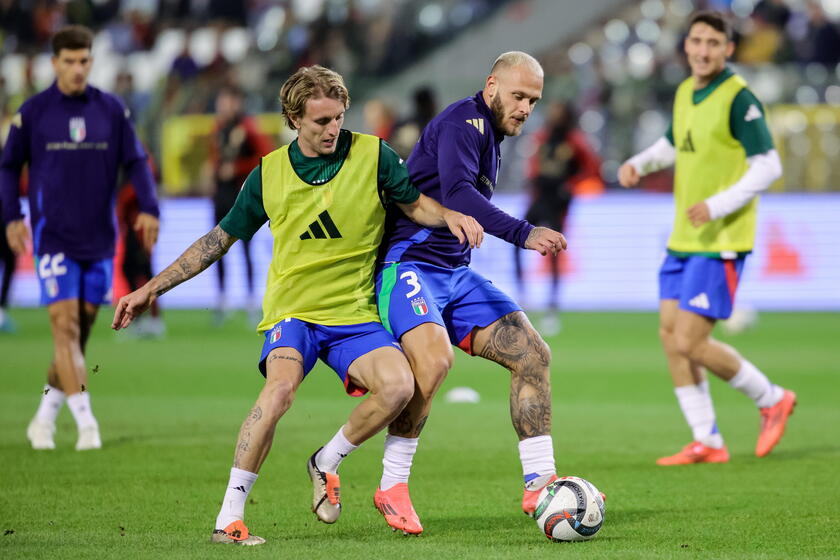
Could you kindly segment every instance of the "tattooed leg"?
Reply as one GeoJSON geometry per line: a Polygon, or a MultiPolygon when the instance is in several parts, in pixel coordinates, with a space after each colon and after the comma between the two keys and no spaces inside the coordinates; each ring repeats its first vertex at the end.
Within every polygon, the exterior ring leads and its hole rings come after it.
{"type": "Polygon", "coordinates": [[[474,353],[508,368],[511,372],[510,412],[514,427],[520,440],[549,434],[551,429],[551,394],[549,364],[550,360],[550,349],[531,325],[524,313],[514,312],[499,319],[487,327],[477,330],[473,340],[474,353]]]}
{"type": "Polygon", "coordinates": [[[299,352],[291,348],[280,348],[273,350],[266,361],[266,382],[255,404],[241,426],[236,446],[233,467],[257,474],[272,446],[276,425],[279,420],[292,404],[296,391],[303,378],[303,361],[299,352]]]}

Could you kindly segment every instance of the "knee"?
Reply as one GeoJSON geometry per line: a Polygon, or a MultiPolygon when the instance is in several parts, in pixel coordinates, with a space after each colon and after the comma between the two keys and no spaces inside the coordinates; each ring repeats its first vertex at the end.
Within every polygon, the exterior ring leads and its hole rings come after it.
{"type": "Polygon", "coordinates": [[[518,362],[519,366],[513,368],[514,374],[526,371],[531,372],[545,370],[547,374],[551,359],[551,348],[534,329],[529,329],[527,350],[524,355],[522,360],[518,362]]]}
{"type": "Polygon", "coordinates": [[[697,341],[690,337],[676,333],[672,335],[672,348],[681,356],[688,359],[693,360],[695,359],[698,352],[699,345],[697,341]]]}
{"type": "Polygon", "coordinates": [[[386,408],[399,411],[403,409],[413,397],[414,393],[414,380],[410,372],[407,368],[406,371],[393,375],[387,382],[383,383],[375,392],[376,392],[386,408]]]}
{"type": "Polygon", "coordinates": [[[282,379],[267,381],[263,391],[264,396],[266,397],[263,401],[267,409],[265,412],[270,418],[279,418],[291,405],[294,399],[296,390],[295,384],[287,380],[282,379]]]}
{"type": "Polygon", "coordinates": [[[71,314],[53,310],[50,310],[50,321],[54,335],[57,339],[73,341],[78,341],[80,336],[80,326],[78,317],[71,314]]]}
{"type": "Polygon", "coordinates": [[[451,346],[446,346],[438,351],[425,353],[412,360],[412,370],[417,383],[417,388],[419,392],[425,400],[431,399],[445,379],[454,362],[454,353],[451,346]]]}
{"type": "Polygon", "coordinates": [[[664,348],[668,349],[675,348],[675,334],[673,329],[665,327],[660,325],[659,330],[659,337],[662,344],[664,348]]]}

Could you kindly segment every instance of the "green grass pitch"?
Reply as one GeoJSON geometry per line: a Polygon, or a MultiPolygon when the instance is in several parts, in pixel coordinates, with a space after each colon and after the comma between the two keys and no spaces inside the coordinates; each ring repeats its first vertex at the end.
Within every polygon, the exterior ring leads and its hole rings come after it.
{"type": "Polygon", "coordinates": [[[759,419],[749,400],[716,380],[711,382],[718,422],[732,454],[731,463],[664,469],[653,464],[658,456],[674,452],[691,439],[673,395],[657,340],[657,320],[654,314],[566,314],[563,333],[550,339],[553,350],[554,439],[559,473],[586,477],[608,495],[606,522],[597,538],[587,543],[550,543],[520,511],[521,475],[507,401],[508,374],[495,365],[460,354],[440,395],[457,386],[470,386],[482,394],[479,404],[453,404],[438,400],[421,439],[411,483],[414,502],[426,529],[419,539],[392,533],[371,504],[381,469],[381,434],[364,445],[341,466],[344,513],[335,526],[320,525],[309,510],[311,489],[304,465],[308,456],[334,434],[356,401],[343,395],[335,376],[320,364],[303,385],[291,410],[279,423],[275,443],[246,507],[247,524],[268,543],[252,550],[208,543],[228,475],[237,431],[262,383],[254,365],[262,342],[240,316],[219,329],[211,327],[209,311],[168,311],[168,336],[162,341],[136,340],[109,332],[106,308],[87,348],[91,396],[105,442],[102,451],[74,452],[76,431],[67,408],[60,414],[55,452],[31,451],[24,430],[34,412],[52,350],[44,310],[15,310],[20,332],[0,338],[0,558],[372,558],[641,558],[828,558],[840,556],[840,377],[840,314],[762,314],[757,329],[727,339],[776,381],[797,391],[800,401],[783,440],[771,455],[759,460],[753,453],[759,419]]]}

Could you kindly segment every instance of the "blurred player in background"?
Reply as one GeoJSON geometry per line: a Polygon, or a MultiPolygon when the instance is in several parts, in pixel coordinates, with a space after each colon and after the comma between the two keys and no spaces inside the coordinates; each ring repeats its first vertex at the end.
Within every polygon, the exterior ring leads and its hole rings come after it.
{"type": "Polygon", "coordinates": [[[164,292],[193,277],[221,258],[237,239],[249,239],[267,221],[275,241],[258,331],[266,335],[258,367],[267,380],[254,406],[241,427],[227,489],[212,537],[212,542],[251,545],[263,544],[264,539],[250,534],[243,521],[246,498],[271,447],[277,422],[291,406],[297,389],[319,357],[338,374],[349,396],[360,396],[369,391],[371,396],[358,405],[332,439],[310,457],[307,468],[313,483],[313,511],[322,522],[335,523],[341,511],[338,466],[347,455],[393,420],[412,396],[414,385],[410,367],[393,336],[378,322],[373,279],[376,255],[384,230],[386,200],[394,203],[419,223],[432,228],[446,228],[471,247],[481,242],[482,229],[473,218],[447,210],[415,189],[399,156],[378,138],[341,129],[350,98],[340,74],[319,66],[302,67],[282,85],[280,96],[286,123],[299,134],[294,142],[266,155],[249,175],[232,209],[213,230],[194,243],[180,258],[145,286],[119,300],[112,325],[116,330],[126,326],[164,292]]]}
{"type": "Polygon", "coordinates": [[[425,127],[437,113],[437,103],[434,91],[430,86],[422,86],[414,91],[412,97],[414,106],[411,116],[395,125],[390,141],[396,151],[402,158],[407,160],[411,152],[419,139],[420,135],[425,127]]]}
{"type": "Polygon", "coordinates": [[[695,440],[674,455],[658,459],[658,465],[728,462],[730,456],[719,431],[704,369],[713,373],[756,402],[761,418],[761,428],[755,452],[760,457],[767,455],[779,441],[796,401],[796,394],[772,383],[762,372],[731,347],[711,337],[716,321],[729,317],[746,256],[753,250],[758,196],[782,175],[781,163],[765,121],[763,107],[742,78],[725,65],[734,48],[731,27],[720,12],[703,11],[691,17],[684,48],[692,74],[677,88],[671,126],[660,140],[619,167],[619,182],[626,187],[635,186],[643,175],[674,164],[675,223],[667,245],[668,253],[660,271],[660,335],[679,403],[695,440]]]}
{"type": "MultiPolygon", "coordinates": [[[[216,99],[216,123],[211,138],[210,160],[212,167],[214,189],[213,196],[215,223],[219,223],[234,205],[237,196],[250,171],[259,164],[260,158],[272,150],[271,142],[259,129],[255,119],[245,114],[243,106],[244,94],[239,88],[229,85],[222,88],[216,99]]],[[[242,246],[244,255],[248,298],[247,307],[251,317],[258,318],[258,308],[254,296],[254,278],[249,239],[242,239],[242,246]]],[[[217,308],[217,322],[221,323],[224,319],[227,311],[225,271],[225,259],[221,258],[216,265],[219,293],[219,302],[217,308]]]]}
{"type": "MultiPolygon", "coordinates": [[[[599,189],[604,189],[600,179],[600,161],[589,145],[584,133],[577,128],[574,112],[568,103],[554,102],[548,108],[545,126],[535,135],[536,152],[529,162],[528,174],[531,197],[531,203],[525,217],[529,223],[552,228],[563,232],[573,198],[579,185],[595,183],[599,189]]],[[[561,271],[561,254],[548,255],[551,278],[547,312],[540,325],[540,330],[544,336],[552,336],[559,332],[561,324],[558,316],[559,306],[558,302],[561,271]]],[[[516,280],[520,296],[524,299],[525,281],[521,258],[521,248],[514,246],[516,280]]]]}
{"type": "MultiPolygon", "coordinates": [[[[147,282],[154,276],[152,270],[152,253],[143,246],[143,242],[133,227],[140,212],[139,202],[133,185],[129,182],[123,185],[118,195],[116,210],[119,230],[124,244],[123,251],[122,272],[130,291],[136,290],[147,282]]],[[[165,333],[165,325],[163,321],[159,303],[155,301],[151,307],[150,316],[144,317],[137,321],[135,325],[137,336],[147,338],[162,338],[165,333]]]]}
{"type": "Polygon", "coordinates": [[[101,448],[98,424],[91,410],[84,351],[99,306],[110,301],[115,235],[114,207],[119,169],[123,167],[136,189],[141,210],[134,225],[148,250],[157,240],[159,225],[155,187],[142,146],[136,137],[126,109],[116,97],[87,84],[91,63],[92,32],[81,26],[69,26],[57,32],[52,41],[55,81],[49,88],[26,101],[15,116],[0,164],[0,193],[9,244],[16,254],[24,253],[31,237],[41,289],[41,303],[47,307],[54,345],[54,355],[38,410],[26,433],[34,449],[54,449],[55,419],[65,399],[79,428],[76,450],[101,448]],[[29,163],[29,204],[32,235],[24,221],[17,192],[22,168],[29,163]]]}
{"type": "MultiPolygon", "coordinates": [[[[393,213],[380,256],[383,262],[377,277],[378,303],[383,323],[400,340],[417,380],[413,399],[389,427],[385,443],[383,475],[373,501],[391,527],[417,535],[423,528],[410,500],[407,483],[414,454],[434,396],[446,376],[454,358],[452,344],[469,353],[497,362],[511,371],[510,415],[520,441],[519,448],[526,485],[522,505],[524,512],[532,514],[539,491],[556,477],[551,430],[550,350],[516,303],[469,267],[470,247],[446,231],[423,228],[393,213]]],[[[533,57],[520,51],[502,54],[493,65],[483,91],[450,105],[427,125],[407,164],[412,181],[422,192],[448,206],[474,215],[486,231],[517,246],[553,255],[567,247],[562,233],[509,216],[489,201],[495,187],[500,163],[500,144],[505,137],[518,135],[543,91],[543,69],[533,57]]]]}
{"type": "MultiPolygon", "coordinates": [[[[8,299],[12,281],[16,266],[16,256],[9,245],[5,234],[0,234],[0,265],[2,268],[2,276],[0,276],[0,334],[15,332],[16,328],[14,322],[8,313],[8,299]]],[[[2,204],[0,204],[0,214],[2,211],[2,204]]]]}

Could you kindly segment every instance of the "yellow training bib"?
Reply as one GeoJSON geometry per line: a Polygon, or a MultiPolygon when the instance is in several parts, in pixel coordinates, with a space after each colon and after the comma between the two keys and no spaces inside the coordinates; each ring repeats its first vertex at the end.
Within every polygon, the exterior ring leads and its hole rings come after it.
{"type": "Polygon", "coordinates": [[[721,83],[710,95],[695,105],[693,101],[693,77],[683,81],[677,90],[673,110],[673,135],[676,152],[674,188],[675,206],[674,226],[668,242],[668,249],[680,252],[712,253],[752,251],[754,242],[757,207],[757,198],[741,209],[723,218],[711,221],[698,228],[691,225],[686,216],[687,209],[713,195],[729,188],[742,177],[747,168],[746,153],[739,141],[732,136],[730,128],[730,115],[732,104],[737,94],[747,85],[739,75],[732,75],[721,83]]]}
{"type": "Polygon", "coordinates": [[[349,152],[340,170],[331,180],[321,184],[307,184],[297,174],[292,165],[286,145],[262,158],[263,203],[274,240],[272,257],[263,304],[263,318],[257,330],[266,331],[279,321],[290,317],[318,324],[334,326],[379,321],[374,292],[374,269],[377,252],[384,232],[385,210],[378,195],[378,165],[380,142],[378,137],[353,133],[349,152]]]}

